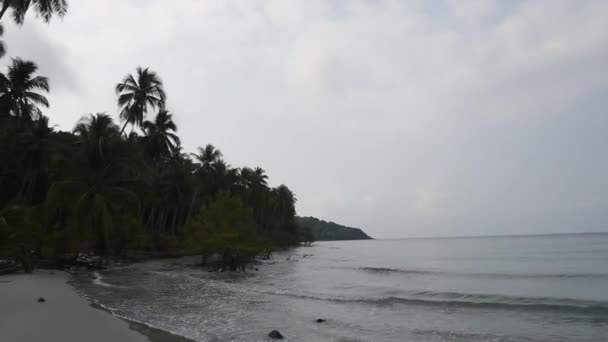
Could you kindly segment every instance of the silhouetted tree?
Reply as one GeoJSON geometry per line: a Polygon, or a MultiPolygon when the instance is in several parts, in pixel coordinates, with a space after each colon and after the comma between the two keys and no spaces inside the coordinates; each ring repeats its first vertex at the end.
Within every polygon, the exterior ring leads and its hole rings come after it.
{"type": "MultiPolygon", "coordinates": [[[[6,45],[4,41],[2,40],[0,40],[0,58],[4,57],[6,53],[6,45]]],[[[0,24],[0,36],[1,38],[4,34],[4,28],[2,24],[0,24]]]]}
{"type": "Polygon", "coordinates": [[[38,16],[42,17],[45,22],[49,23],[53,16],[63,17],[67,12],[68,8],[68,4],[67,0],[2,0],[0,10],[0,21],[9,9],[11,10],[13,19],[18,25],[22,25],[25,19],[27,12],[32,8],[38,16]]]}
{"type": "Polygon", "coordinates": [[[162,157],[169,157],[176,147],[180,145],[180,139],[175,133],[177,132],[177,128],[172,119],[172,114],[165,110],[160,110],[153,121],[145,121],[143,124],[143,129],[146,136],[144,140],[147,145],[151,155],[155,159],[162,157]]]}
{"type": "Polygon", "coordinates": [[[156,73],[146,68],[138,67],[134,76],[130,74],[125,77],[122,82],[116,85],[116,92],[118,95],[118,104],[120,112],[120,118],[125,122],[120,132],[122,134],[127,124],[140,127],[143,123],[146,115],[150,109],[164,109],[166,98],[162,81],[156,73]]]}
{"type": "Polygon", "coordinates": [[[109,252],[112,229],[126,229],[117,225],[113,225],[114,220],[120,219],[121,215],[137,216],[139,201],[137,195],[128,188],[129,181],[137,177],[132,168],[133,161],[124,142],[119,137],[118,128],[107,114],[100,113],[82,118],[73,131],[77,135],[78,152],[74,167],[74,175],[63,181],[57,182],[51,186],[47,199],[47,206],[52,210],[67,205],[73,217],[72,226],[72,235],[77,237],[77,247],[92,247],[103,253],[109,252]]]}
{"type": "Polygon", "coordinates": [[[35,91],[49,91],[49,83],[48,78],[34,75],[38,68],[35,63],[17,58],[13,58],[6,74],[0,73],[0,113],[7,113],[26,121],[39,118],[42,112],[38,106],[49,107],[49,103],[46,97],[35,91]]]}

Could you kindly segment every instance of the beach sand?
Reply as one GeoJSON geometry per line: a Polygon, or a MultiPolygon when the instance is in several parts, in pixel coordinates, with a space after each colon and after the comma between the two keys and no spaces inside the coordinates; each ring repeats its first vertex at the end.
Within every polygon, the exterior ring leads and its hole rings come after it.
{"type": "Polygon", "coordinates": [[[91,342],[123,341],[128,342],[167,342],[188,341],[174,335],[139,324],[123,320],[95,307],[77,294],[73,288],[68,284],[69,274],[60,271],[52,272],[37,269],[33,275],[20,274],[0,277],[0,341],[5,342],[32,342],[47,341],[80,342],[84,341],[91,342]],[[43,297],[46,301],[39,304],[38,297],[43,297]]]}

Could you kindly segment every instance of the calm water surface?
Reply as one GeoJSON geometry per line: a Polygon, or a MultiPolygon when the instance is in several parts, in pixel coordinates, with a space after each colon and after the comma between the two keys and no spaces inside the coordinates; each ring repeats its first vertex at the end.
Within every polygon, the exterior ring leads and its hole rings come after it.
{"type": "Polygon", "coordinates": [[[259,265],[259,272],[213,274],[191,266],[193,259],[154,261],[98,273],[96,280],[85,274],[76,278],[75,285],[82,294],[122,316],[201,341],[267,341],[266,333],[277,328],[291,341],[526,341],[608,341],[608,234],[571,235],[523,237],[387,240],[340,242],[318,242],[313,245],[275,254],[274,259],[259,265]],[[312,322],[318,318],[328,319],[323,325],[312,322]]]}

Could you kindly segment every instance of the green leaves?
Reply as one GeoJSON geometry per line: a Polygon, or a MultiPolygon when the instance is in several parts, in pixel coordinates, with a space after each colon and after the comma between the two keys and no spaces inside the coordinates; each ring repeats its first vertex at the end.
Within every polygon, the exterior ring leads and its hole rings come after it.
{"type": "Polygon", "coordinates": [[[40,208],[27,208],[12,206],[14,207],[8,207],[0,211],[0,251],[10,254],[14,253],[15,249],[20,246],[24,246],[30,249],[40,248],[44,241],[44,233],[43,226],[40,220],[41,217],[40,208]]]}
{"type": "Polygon", "coordinates": [[[32,7],[37,15],[41,17],[45,22],[49,23],[54,15],[61,17],[65,16],[68,10],[68,5],[67,0],[6,0],[2,2],[2,8],[0,14],[0,19],[3,17],[8,9],[12,9],[12,15],[13,19],[18,25],[22,25],[25,19],[26,14],[32,7]]]}
{"type": "Polygon", "coordinates": [[[172,115],[166,110],[161,110],[153,121],[145,121],[142,126],[146,136],[144,140],[149,153],[153,159],[166,158],[170,157],[173,152],[181,143],[179,137],[174,133],[178,130],[172,119],[172,115]]]}
{"type": "Polygon", "coordinates": [[[46,97],[35,91],[41,91],[48,92],[50,89],[48,78],[40,76],[34,76],[38,68],[36,64],[30,61],[25,61],[19,58],[13,58],[9,67],[6,75],[0,73],[0,109],[8,110],[10,114],[23,120],[29,121],[37,118],[41,116],[41,109],[37,106],[49,107],[49,103],[46,97]]]}
{"type": "Polygon", "coordinates": [[[210,203],[208,207],[202,210],[199,214],[190,224],[188,228],[188,244],[191,249],[206,255],[217,253],[222,256],[220,268],[235,270],[243,267],[252,261],[255,256],[270,247],[270,243],[258,237],[255,232],[255,224],[251,210],[243,205],[240,199],[225,192],[218,194],[214,201],[210,203]]]}
{"type": "Polygon", "coordinates": [[[138,126],[142,126],[146,115],[150,109],[164,109],[166,98],[162,81],[156,72],[152,71],[147,68],[138,67],[135,76],[131,75],[127,75],[122,82],[117,84],[115,89],[118,96],[118,105],[120,113],[120,118],[126,122],[121,131],[121,135],[127,124],[138,126]]]}

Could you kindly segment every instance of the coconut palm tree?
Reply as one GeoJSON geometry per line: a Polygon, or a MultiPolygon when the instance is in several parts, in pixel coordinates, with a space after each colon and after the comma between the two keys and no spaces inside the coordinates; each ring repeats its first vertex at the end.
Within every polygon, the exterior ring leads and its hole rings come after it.
{"type": "Polygon", "coordinates": [[[18,139],[21,153],[21,158],[20,163],[22,167],[21,175],[22,181],[14,203],[21,205],[31,205],[35,202],[39,203],[44,199],[46,187],[50,176],[49,168],[51,164],[51,160],[55,155],[54,143],[52,136],[54,132],[54,128],[50,126],[48,117],[42,116],[39,120],[32,122],[25,131],[20,134],[18,139]]]}
{"type": "Polygon", "coordinates": [[[109,139],[118,137],[118,128],[114,123],[111,117],[104,113],[99,113],[95,114],[90,114],[87,116],[81,118],[74,128],[73,133],[79,137],[81,143],[98,145],[103,144],[109,139]]]}
{"type": "Polygon", "coordinates": [[[153,158],[157,158],[165,156],[170,156],[173,151],[181,144],[179,137],[175,134],[177,131],[177,127],[172,119],[172,115],[166,110],[161,110],[157,115],[153,121],[145,121],[142,126],[146,136],[144,139],[153,158]]]}
{"type": "Polygon", "coordinates": [[[39,76],[34,76],[38,68],[36,64],[30,61],[25,61],[19,58],[13,58],[6,74],[0,73],[0,111],[9,113],[16,117],[26,120],[30,120],[39,118],[42,112],[38,106],[49,107],[49,103],[46,97],[35,91],[49,91],[49,82],[47,77],[39,76]]]}
{"type": "MultiPolygon", "coordinates": [[[[0,58],[4,57],[6,53],[6,45],[4,41],[2,40],[0,40],[0,58]]],[[[0,24],[0,37],[4,35],[4,28],[2,24],[0,24]]]]}
{"type": "Polygon", "coordinates": [[[23,24],[26,14],[30,8],[33,8],[37,15],[41,17],[48,24],[54,15],[62,17],[67,13],[68,8],[68,4],[67,0],[2,0],[0,10],[0,21],[9,9],[11,9],[14,21],[19,25],[23,24]]]}
{"type": "Polygon", "coordinates": [[[253,191],[259,191],[267,187],[267,181],[268,177],[263,169],[259,167],[252,169],[248,167],[245,167],[240,170],[240,177],[244,186],[249,189],[253,191]]]}
{"type": "Polygon", "coordinates": [[[50,211],[67,205],[73,213],[72,232],[79,246],[95,247],[99,252],[106,253],[110,247],[110,236],[120,235],[120,229],[125,229],[114,223],[127,217],[136,217],[139,207],[138,197],[129,189],[128,185],[135,177],[131,167],[133,163],[132,156],[126,147],[128,143],[119,138],[118,128],[108,115],[102,113],[82,118],[73,131],[77,138],[79,148],[78,153],[74,158],[74,172],[71,179],[54,183],[49,190],[47,197],[47,207],[50,211]]]}
{"type": "Polygon", "coordinates": [[[266,175],[265,170],[259,167],[257,167],[253,170],[254,182],[257,184],[264,186],[268,185],[267,184],[268,175],[266,175]]]}
{"type": "Polygon", "coordinates": [[[196,161],[198,161],[203,169],[209,169],[215,164],[220,161],[223,155],[221,151],[211,144],[207,144],[204,148],[200,147],[198,148],[199,154],[192,154],[196,161]]]}
{"type": "Polygon", "coordinates": [[[150,109],[164,109],[166,98],[163,86],[163,82],[157,74],[147,68],[138,67],[135,75],[130,74],[125,77],[122,82],[116,85],[116,92],[118,96],[118,104],[120,112],[120,117],[125,123],[121,130],[122,135],[127,124],[134,126],[142,126],[146,115],[150,109]]]}

